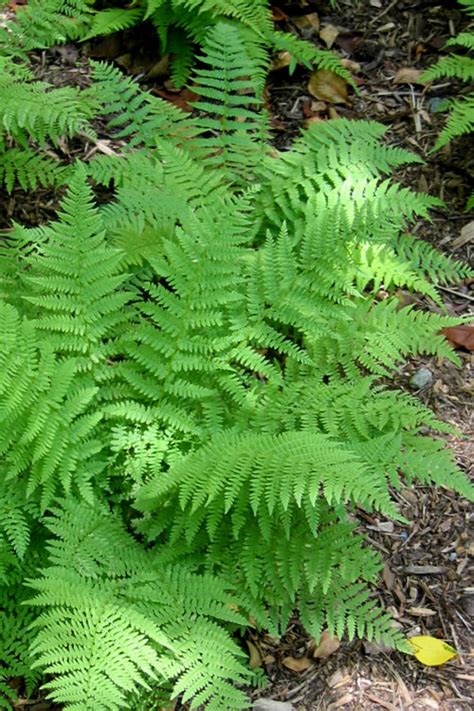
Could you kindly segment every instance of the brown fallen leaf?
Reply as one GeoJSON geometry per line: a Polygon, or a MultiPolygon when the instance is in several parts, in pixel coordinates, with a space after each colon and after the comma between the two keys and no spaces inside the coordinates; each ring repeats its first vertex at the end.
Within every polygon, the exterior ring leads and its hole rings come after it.
{"type": "Polygon", "coordinates": [[[296,658],[291,656],[286,656],[282,661],[283,665],[292,671],[299,673],[309,668],[313,662],[307,657],[296,658]]]}
{"type": "Polygon", "coordinates": [[[411,607],[407,609],[408,613],[413,616],[424,617],[429,617],[437,614],[436,613],[436,612],[428,608],[422,607],[411,607]]]}
{"type": "Polygon", "coordinates": [[[316,12],[311,13],[297,17],[292,18],[292,22],[298,29],[303,30],[313,30],[318,31],[320,26],[319,18],[316,12]]]}
{"type": "Polygon", "coordinates": [[[338,650],[340,646],[340,640],[335,637],[331,637],[328,631],[324,630],[321,636],[320,642],[314,650],[313,655],[314,658],[325,658],[329,656],[338,650]]]}
{"type": "Polygon", "coordinates": [[[199,97],[199,95],[186,88],[178,92],[173,92],[158,88],[154,88],[151,92],[157,95],[173,104],[177,107],[185,111],[192,112],[193,109],[189,102],[196,101],[199,97]]]}
{"type": "Polygon", "coordinates": [[[290,65],[292,59],[291,54],[287,51],[279,52],[274,58],[272,62],[270,67],[270,71],[277,71],[290,65]]]}
{"type": "Polygon", "coordinates": [[[452,245],[454,248],[458,248],[467,244],[474,244],[474,220],[465,225],[460,232],[460,236],[454,240],[453,239],[452,245]]]}
{"type": "Polygon", "coordinates": [[[389,647],[380,642],[373,641],[369,642],[367,641],[363,641],[363,647],[365,654],[370,655],[377,655],[383,653],[388,653],[392,651],[389,647]]]}
{"type": "Polygon", "coordinates": [[[469,351],[474,351],[474,326],[464,325],[450,327],[442,329],[442,333],[455,348],[463,348],[469,351]]]}
{"type": "Polygon", "coordinates": [[[397,71],[393,81],[394,84],[409,84],[424,83],[420,82],[420,78],[422,71],[418,69],[407,67],[402,67],[397,71]]]}
{"type": "Polygon", "coordinates": [[[319,36],[325,43],[328,49],[330,50],[339,34],[339,29],[333,25],[325,25],[320,31],[319,36]]]}
{"type": "Polygon", "coordinates": [[[342,78],[330,70],[323,69],[312,72],[309,80],[308,87],[309,93],[317,99],[334,104],[348,104],[348,83],[342,78]]]}
{"type": "Polygon", "coordinates": [[[350,59],[344,58],[340,60],[341,65],[348,70],[353,73],[357,73],[361,70],[361,66],[359,63],[352,60],[350,59]]]}
{"type": "Polygon", "coordinates": [[[256,646],[250,641],[246,640],[247,645],[249,650],[249,665],[250,669],[259,668],[262,664],[262,658],[260,653],[256,646]]]}
{"type": "Polygon", "coordinates": [[[387,590],[391,591],[394,587],[396,579],[394,574],[386,562],[383,569],[382,578],[387,590]]]}
{"type": "Polygon", "coordinates": [[[288,21],[288,15],[284,12],[278,7],[276,7],[272,6],[271,9],[272,13],[272,17],[275,22],[286,21],[288,21]]]}

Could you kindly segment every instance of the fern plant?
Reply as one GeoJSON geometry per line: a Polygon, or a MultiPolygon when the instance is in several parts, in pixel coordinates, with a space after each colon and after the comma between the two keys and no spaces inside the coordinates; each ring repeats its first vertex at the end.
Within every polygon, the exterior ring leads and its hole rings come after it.
{"type": "Polygon", "coordinates": [[[1,248],[0,449],[0,594],[4,613],[0,646],[0,692],[8,705],[10,676],[24,674],[31,688],[41,674],[49,697],[69,710],[151,708],[163,689],[198,708],[239,710],[249,705],[242,689],[256,680],[234,635],[252,624],[281,634],[295,608],[316,639],[325,627],[338,636],[376,638],[403,649],[405,640],[371,594],[383,561],[356,530],[357,507],[403,522],[390,493],[403,482],[443,485],[472,498],[472,489],[437,432],[451,431],[414,397],[380,385],[380,375],[391,377],[410,354],[429,353],[458,362],[439,330],[459,320],[400,306],[394,292],[400,285],[439,300],[437,285],[472,275],[470,270],[408,235],[409,224],[440,202],[404,189],[386,177],[395,167],[417,159],[408,152],[381,145],[382,125],[341,120],[311,126],[289,151],[279,153],[270,147],[259,95],[265,66],[259,40],[243,40],[241,24],[224,21],[206,31],[201,67],[194,75],[200,87],[199,116],[195,118],[148,96],[115,69],[97,63],[91,95],[118,134],[128,137],[122,153],[73,166],[56,221],[33,229],[16,225],[1,248]],[[114,199],[98,207],[92,188],[109,185],[114,199]],[[389,296],[380,302],[376,297],[382,285],[389,296]]]}
{"type": "Polygon", "coordinates": [[[325,50],[314,47],[290,33],[276,31],[273,26],[270,5],[267,0],[234,0],[230,2],[222,0],[140,0],[129,5],[96,9],[96,0],[31,0],[26,7],[18,8],[15,22],[7,24],[0,36],[0,47],[13,54],[23,56],[28,50],[62,43],[70,39],[87,40],[128,29],[146,21],[153,25],[158,35],[162,54],[171,54],[171,76],[174,84],[180,88],[188,81],[194,63],[195,49],[207,41],[209,30],[223,19],[229,19],[239,23],[242,39],[255,47],[256,39],[264,46],[264,50],[289,51],[292,57],[292,70],[299,61],[309,68],[315,64],[334,71],[350,81],[350,76],[334,55],[325,50]]]}
{"type": "MultiPolygon", "coordinates": [[[[447,41],[445,47],[454,47],[464,49],[465,54],[452,53],[442,58],[422,75],[423,81],[431,81],[441,78],[452,78],[461,80],[469,84],[474,81],[474,58],[472,54],[474,47],[474,30],[470,26],[464,31],[447,41]]],[[[474,93],[470,92],[460,98],[443,103],[442,110],[449,110],[449,115],[445,125],[438,138],[433,150],[438,150],[457,137],[474,131],[474,93]]],[[[474,18],[474,0],[459,0],[469,15],[474,18]]],[[[474,193],[469,199],[465,209],[469,210],[474,208],[474,193]]]]}
{"type": "Polygon", "coordinates": [[[58,185],[66,181],[68,172],[66,167],[58,158],[50,157],[48,148],[58,147],[59,139],[66,139],[81,134],[93,140],[95,135],[89,124],[98,108],[89,93],[71,87],[55,88],[45,82],[36,81],[27,64],[13,61],[10,57],[0,55],[0,183],[10,192],[15,184],[19,183],[24,190],[35,190],[37,186],[58,185]]]}

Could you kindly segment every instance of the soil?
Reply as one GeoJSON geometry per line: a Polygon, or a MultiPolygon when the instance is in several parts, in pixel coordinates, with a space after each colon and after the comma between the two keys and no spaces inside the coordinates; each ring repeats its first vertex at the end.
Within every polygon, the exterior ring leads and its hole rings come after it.
{"type": "MultiPolygon", "coordinates": [[[[360,512],[361,527],[387,563],[375,593],[407,635],[426,634],[443,638],[461,653],[457,659],[441,667],[424,667],[413,657],[396,653],[374,644],[344,641],[328,658],[313,660],[303,671],[291,671],[288,660],[310,657],[314,644],[295,619],[281,640],[262,634],[249,635],[248,641],[269,682],[264,688],[252,691],[252,699],[263,697],[290,702],[297,711],[363,710],[436,710],[465,711],[474,708],[474,653],[473,649],[474,589],[472,510],[467,502],[442,488],[408,486],[394,494],[409,525],[404,527],[360,512]]],[[[432,222],[420,221],[412,231],[446,253],[473,265],[474,243],[460,232],[471,218],[464,213],[466,198],[473,190],[474,160],[471,136],[454,142],[439,152],[430,153],[444,120],[434,109],[440,99],[465,93],[466,87],[447,80],[428,85],[393,82],[400,69],[424,69],[438,59],[444,41],[466,27],[466,17],[455,2],[367,0],[340,0],[334,10],[329,3],[305,0],[292,3],[274,0],[274,17],[282,29],[292,30],[323,48],[327,47],[319,32],[329,25],[337,29],[332,49],[350,69],[358,91],[351,90],[346,104],[318,100],[308,92],[309,72],[298,69],[291,77],[286,66],[270,73],[267,96],[277,148],[286,150],[306,123],[338,117],[381,121],[387,128],[387,142],[418,153],[426,162],[399,170],[396,177],[402,184],[444,199],[447,208],[434,210],[432,222]]],[[[443,419],[456,427],[459,433],[447,436],[461,467],[471,474],[474,455],[473,391],[474,354],[460,349],[461,368],[427,357],[406,362],[396,379],[396,386],[408,389],[410,376],[424,366],[434,374],[430,385],[414,393],[443,419]]],[[[87,85],[89,79],[85,52],[69,45],[33,55],[38,77],[57,85],[87,85]]],[[[11,195],[0,192],[0,228],[8,228],[13,219],[34,226],[52,217],[59,194],[43,189],[25,199],[24,192],[16,188],[11,195]]],[[[443,289],[447,313],[474,317],[474,294],[472,282],[443,289]]],[[[63,155],[71,160],[98,150],[106,151],[111,139],[101,125],[99,145],[90,145],[86,139],[62,146],[63,155]]],[[[128,39],[122,36],[88,49],[95,56],[122,51],[128,39]]],[[[18,708],[51,709],[41,698],[22,701],[18,708]]],[[[177,100],[161,77],[146,85],[177,100]]],[[[420,305],[435,310],[439,307],[425,299],[420,305]]]]}

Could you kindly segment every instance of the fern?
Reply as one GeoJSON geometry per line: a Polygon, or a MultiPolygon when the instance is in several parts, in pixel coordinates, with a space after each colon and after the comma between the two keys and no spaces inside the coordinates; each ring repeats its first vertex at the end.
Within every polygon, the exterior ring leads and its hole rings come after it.
{"type": "Polygon", "coordinates": [[[46,609],[32,625],[40,630],[32,651],[57,679],[47,684],[51,696],[73,709],[115,709],[123,706],[129,693],[138,686],[147,687],[146,679],[176,678],[174,692],[196,697],[193,707],[214,697],[208,708],[243,708],[244,696],[227,682],[229,678],[243,682],[251,676],[238,658],[244,656],[218,625],[221,621],[245,624],[245,618],[233,610],[233,599],[220,581],[210,576],[197,576],[179,568],[161,564],[158,574],[159,553],[147,554],[105,510],[68,502],[58,517],[48,524],[57,537],[50,545],[50,566],[40,578],[29,584],[37,593],[29,603],[46,609]],[[84,670],[84,648],[90,649],[89,668],[84,670]],[[67,619],[73,620],[65,637],[63,628],[67,619]]]}
{"type": "MultiPolygon", "coordinates": [[[[449,114],[447,121],[436,142],[433,150],[438,150],[458,136],[474,132],[474,94],[470,93],[465,96],[448,102],[449,114]]],[[[452,54],[446,57],[442,58],[422,75],[422,79],[428,82],[444,77],[458,79],[465,82],[472,82],[474,78],[474,58],[468,55],[452,54]]],[[[471,52],[474,46],[474,35],[473,31],[466,31],[451,39],[446,43],[446,47],[455,45],[460,46],[471,52]]],[[[466,6],[466,10],[469,14],[474,15],[474,6],[472,0],[458,0],[466,6]]],[[[471,207],[472,197],[467,206],[467,210],[471,207]]]]}
{"type": "MultiPolygon", "coordinates": [[[[151,96],[111,66],[93,65],[93,86],[84,94],[45,87],[42,97],[27,67],[8,58],[0,89],[9,100],[1,151],[8,189],[16,178],[28,189],[47,179],[68,183],[56,220],[33,229],[15,225],[0,246],[1,301],[0,390],[0,599],[4,610],[0,648],[0,697],[9,695],[8,678],[25,675],[30,688],[43,681],[51,699],[69,709],[150,709],[159,696],[180,697],[193,708],[240,709],[249,705],[242,689],[255,680],[233,635],[250,621],[280,635],[295,609],[316,639],[326,627],[337,636],[377,638],[403,650],[405,643],[371,593],[383,562],[356,530],[356,507],[403,522],[391,493],[404,480],[446,486],[472,499],[472,488],[437,433],[452,431],[415,398],[379,384],[413,353],[428,353],[457,362],[457,357],[439,330],[460,320],[401,306],[393,293],[401,286],[426,295],[441,304],[437,285],[471,277],[472,271],[408,235],[410,223],[441,203],[394,184],[389,177],[395,167],[420,159],[380,142],[385,128],[372,122],[332,121],[310,127],[285,153],[269,148],[262,95],[270,33],[267,3],[179,0],[150,2],[120,10],[122,21],[139,15],[159,24],[162,41],[173,47],[176,28],[203,51],[195,76],[199,97],[194,118],[151,96]],[[87,132],[97,110],[124,143],[119,153],[74,166],[50,166],[43,151],[37,156],[36,173],[26,173],[35,145],[49,152],[62,137],[87,132]],[[109,200],[97,205],[95,186],[107,186],[109,200]],[[374,298],[382,286],[389,294],[382,302],[374,298]]],[[[80,2],[63,4],[61,12],[83,37],[97,16],[80,2]]]]}
{"type": "Polygon", "coordinates": [[[51,146],[58,147],[60,141],[80,134],[94,141],[95,135],[90,126],[90,121],[95,114],[98,105],[87,91],[82,92],[73,88],[55,88],[46,83],[34,80],[27,65],[0,58],[0,184],[4,183],[9,193],[18,182],[24,190],[34,189],[38,186],[57,185],[63,183],[67,178],[69,172],[59,159],[55,159],[46,154],[51,146]],[[38,145],[42,152],[38,154],[38,145]]]}

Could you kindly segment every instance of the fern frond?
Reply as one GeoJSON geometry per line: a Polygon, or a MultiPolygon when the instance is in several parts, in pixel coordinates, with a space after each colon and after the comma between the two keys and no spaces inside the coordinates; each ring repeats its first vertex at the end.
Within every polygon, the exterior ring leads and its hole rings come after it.
{"type": "Polygon", "coordinates": [[[142,20],[144,15],[143,9],[139,7],[131,7],[127,8],[109,8],[95,12],[87,33],[82,39],[87,40],[102,35],[106,35],[124,30],[134,26],[142,20]]]}
{"type": "Polygon", "coordinates": [[[228,683],[228,679],[248,680],[249,674],[239,660],[242,653],[214,621],[221,619],[242,623],[244,618],[230,608],[231,598],[221,582],[211,576],[203,577],[161,565],[157,573],[158,562],[141,548],[105,510],[82,506],[76,502],[65,505],[65,515],[52,521],[52,527],[58,537],[52,542],[50,567],[43,571],[42,577],[29,583],[37,594],[28,604],[45,608],[33,625],[37,632],[32,652],[39,660],[35,663],[55,674],[55,679],[47,684],[52,696],[73,709],[118,709],[123,707],[126,693],[159,677],[177,678],[174,695],[185,689],[188,697],[196,696],[195,704],[208,700],[216,710],[219,703],[225,703],[225,708],[240,709],[245,707],[245,697],[228,683]],[[108,551],[105,561],[97,552],[103,549],[108,551]],[[74,548],[70,543],[71,535],[77,541],[74,548]],[[202,641],[198,646],[190,641],[198,638],[202,641]]]}
{"type": "Polygon", "coordinates": [[[0,183],[4,183],[8,193],[12,192],[13,186],[17,183],[25,190],[36,190],[37,186],[58,185],[64,182],[68,170],[56,160],[40,155],[30,149],[11,148],[5,153],[0,152],[0,183]]]}
{"type": "Polygon", "coordinates": [[[26,148],[28,137],[43,145],[48,139],[55,145],[60,137],[84,133],[93,139],[94,134],[88,123],[95,112],[95,104],[73,87],[55,88],[41,81],[29,84],[13,81],[1,87],[2,102],[0,106],[0,128],[26,148]]]}
{"type": "Polygon", "coordinates": [[[421,79],[428,82],[441,78],[457,78],[464,81],[469,82],[474,79],[474,59],[468,56],[451,55],[441,58],[438,62],[423,73],[421,79]]]}
{"type": "Polygon", "coordinates": [[[258,96],[259,88],[258,67],[247,51],[238,28],[228,23],[220,23],[208,34],[202,59],[207,68],[195,70],[196,91],[203,98],[195,102],[195,107],[207,115],[196,120],[195,124],[202,135],[193,141],[193,149],[206,164],[222,170],[226,173],[230,182],[238,181],[251,175],[252,169],[261,159],[266,131],[265,115],[254,110],[262,104],[258,96]]]}
{"type": "Polygon", "coordinates": [[[445,126],[440,135],[433,149],[437,150],[441,148],[454,138],[467,133],[472,133],[474,130],[474,94],[470,94],[464,98],[451,103],[449,116],[445,126]]]}
{"type": "Polygon", "coordinates": [[[37,330],[45,334],[57,353],[77,355],[86,370],[106,361],[104,344],[126,318],[122,310],[130,296],[120,288],[127,276],[120,271],[121,253],[105,244],[103,226],[97,210],[93,205],[93,193],[85,183],[85,170],[78,167],[61,206],[60,222],[51,224],[45,231],[41,252],[31,261],[32,271],[24,276],[31,293],[25,299],[36,307],[33,311],[37,330]]]}
{"type": "Polygon", "coordinates": [[[146,92],[142,91],[136,82],[130,77],[126,77],[113,65],[103,62],[91,62],[93,72],[94,84],[93,93],[103,106],[104,115],[113,116],[109,123],[110,128],[120,128],[116,138],[129,137],[129,146],[133,147],[140,143],[147,145],[153,145],[157,137],[175,137],[176,141],[185,140],[191,128],[186,113],[175,107],[171,103],[157,98],[146,92]]]}

